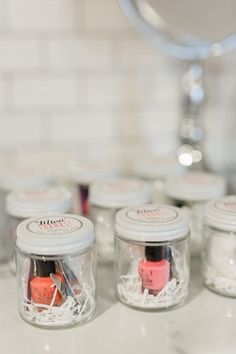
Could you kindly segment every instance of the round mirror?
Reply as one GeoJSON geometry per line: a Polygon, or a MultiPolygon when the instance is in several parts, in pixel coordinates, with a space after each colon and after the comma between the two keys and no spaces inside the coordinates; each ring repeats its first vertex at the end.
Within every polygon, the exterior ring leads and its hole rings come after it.
{"type": "Polygon", "coordinates": [[[205,90],[203,76],[203,70],[200,60],[205,59],[211,56],[218,56],[231,50],[236,47],[236,23],[235,19],[236,7],[236,0],[180,0],[176,1],[160,0],[119,0],[121,4],[123,11],[139,32],[143,34],[156,46],[170,56],[181,59],[186,60],[188,64],[181,81],[182,96],[181,119],[179,134],[180,145],[177,153],[180,164],[198,169],[206,169],[202,145],[204,133],[201,124],[202,108],[205,97],[205,90]]]}
{"type": "Polygon", "coordinates": [[[172,1],[164,0],[120,0],[121,5],[125,13],[137,29],[147,36],[147,38],[169,55],[182,59],[190,60],[203,59],[212,56],[218,56],[235,48],[236,46],[236,23],[235,19],[236,7],[236,2],[233,0],[199,0],[195,1],[185,0],[172,1]]]}

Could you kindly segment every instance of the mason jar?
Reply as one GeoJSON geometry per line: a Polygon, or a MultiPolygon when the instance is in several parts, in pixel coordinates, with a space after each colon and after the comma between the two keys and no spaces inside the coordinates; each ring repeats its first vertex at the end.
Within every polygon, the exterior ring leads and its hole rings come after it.
{"type": "Polygon", "coordinates": [[[66,188],[60,187],[52,187],[44,187],[32,188],[16,190],[7,195],[6,204],[7,212],[9,216],[9,236],[11,247],[10,268],[14,274],[15,272],[15,266],[14,251],[16,236],[16,229],[19,223],[26,219],[40,215],[55,215],[63,213],[68,213],[72,211],[72,196],[70,192],[66,188]]]}
{"type": "Polygon", "coordinates": [[[168,199],[165,193],[164,187],[166,179],[170,176],[177,176],[183,174],[185,169],[178,161],[177,156],[169,155],[165,155],[161,156],[157,155],[158,156],[148,156],[140,157],[134,162],[133,169],[133,175],[148,182],[152,189],[152,202],[161,204],[168,203],[168,199]]]}
{"type": "Polygon", "coordinates": [[[205,285],[210,289],[220,294],[232,297],[236,297],[236,196],[228,196],[216,199],[211,201],[206,205],[205,210],[203,231],[202,269],[203,277],[205,285]]]}
{"type": "Polygon", "coordinates": [[[73,162],[70,166],[70,179],[74,186],[74,192],[75,200],[74,202],[76,210],[79,214],[86,216],[89,214],[89,194],[90,186],[93,182],[107,178],[117,176],[119,169],[114,165],[107,161],[95,160],[79,160],[73,162]]]}
{"type": "Polygon", "coordinates": [[[45,216],[28,219],[19,224],[17,228],[16,253],[17,263],[17,284],[18,306],[20,316],[26,321],[37,326],[47,328],[61,328],[83,323],[88,321],[92,316],[94,312],[96,304],[96,288],[95,279],[96,261],[95,238],[93,225],[91,221],[83,217],[70,214],[59,214],[56,216],[45,216]]]}
{"type": "Polygon", "coordinates": [[[165,186],[166,194],[170,199],[170,203],[178,207],[180,207],[189,215],[191,232],[191,254],[195,256],[200,255],[202,244],[202,225],[203,211],[205,203],[212,198],[218,197],[224,195],[226,191],[226,182],[224,178],[219,175],[201,172],[190,172],[184,175],[176,177],[170,177],[167,181],[165,186]]]}
{"type": "Polygon", "coordinates": [[[115,216],[117,211],[127,206],[137,205],[150,202],[151,196],[151,192],[149,184],[141,180],[128,178],[114,178],[97,182],[91,185],[90,192],[90,219],[94,222],[98,252],[98,260],[101,262],[108,262],[114,260],[114,234],[115,216]]]}
{"type": "Polygon", "coordinates": [[[115,237],[115,258],[116,280],[116,291],[118,299],[122,302],[132,307],[148,310],[160,310],[183,304],[188,294],[189,274],[189,244],[190,234],[188,220],[185,214],[178,208],[167,205],[160,205],[150,204],[137,207],[124,208],[116,214],[115,237]]]}
{"type": "Polygon", "coordinates": [[[29,169],[15,168],[3,170],[0,174],[0,262],[8,262],[12,254],[12,243],[9,237],[9,217],[6,211],[6,197],[8,193],[14,190],[25,188],[37,187],[44,186],[49,186],[53,180],[52,176],[45,172],[44,174],[32,172],[29,169]]]}

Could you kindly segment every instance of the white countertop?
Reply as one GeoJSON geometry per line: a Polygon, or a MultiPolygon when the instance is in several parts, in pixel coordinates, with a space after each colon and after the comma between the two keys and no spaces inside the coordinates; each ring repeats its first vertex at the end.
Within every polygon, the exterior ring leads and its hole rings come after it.
{"type": "Polygon", "coordinates": [[[113,289],[112,269],[108,267],[99,268],[98,281],[98,304],[97,311],[92,321],[82,326],[64,330],[45,330],[36,328],[22,321],[17,312],[16,289],[15,278],[4,268],[0,268],[0,354],[7,354],[52,354],[136,354],[236,354],[236,300],[217,295],[204,288],[201,283],[199,260],[195,259],[192,263],[190,293],[186,304],[180,308],[163,312],[144,312],[131,309],[116,301],[113,289]]]}

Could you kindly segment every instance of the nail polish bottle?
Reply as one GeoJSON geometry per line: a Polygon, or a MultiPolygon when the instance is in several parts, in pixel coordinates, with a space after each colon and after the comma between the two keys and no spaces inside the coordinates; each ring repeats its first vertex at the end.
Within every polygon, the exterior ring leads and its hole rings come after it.
{"type": "Polygon", "coordinates": [[[139,262],[138,269],[139,275],[141,279],[142,283],[142,290],[148,289],[148,293],[156,296],[159,292],[159,291],[163,289],[170,279],[170,258],[169,260],[170,254],[165,246],[145,246],[145,258],[139,262]]]}
{"type": "Polygon", "coordinates": [[[81,203],[81,209],[82,213],[84,216],[88,215],[89,209],[88,201],[89,195],[89,186],[87,185],[79,185],[78,188],[79,196],[81,203]]]}
{"type": "Polygon", "coordinates": [[[59,306],[63,301],[62,296],[56,288],[54,283],[50,276],[51,273],[55,274],[58,279],[62,282],[64,281],[62,276],[58,273],[56,273],[56,269],[54,261],[35,260],[36,272],[36,276],[34,276],[30,282],[30,286],[31,298],[33,302],[37,304],[41,304],[50,305],[52,302],[55,292],[56,292],[55,300],[52,305],[55,306],[59,306]]]}

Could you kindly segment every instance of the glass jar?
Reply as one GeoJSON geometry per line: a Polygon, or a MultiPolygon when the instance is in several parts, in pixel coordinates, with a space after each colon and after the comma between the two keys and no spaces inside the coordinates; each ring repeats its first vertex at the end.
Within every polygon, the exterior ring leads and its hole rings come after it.
{"type": "Polygon", "coordinates": [[[210,289],[220,294],[232,297],[236,297],[236,196],[227,196],[221,198],[215,199],[211,201],[206,205],[205,210],[203,231],[203,240],[202,263],[203,276],[205,285],[210,289]]]}
{"type": "Polygon", "coordinates": [[[6,198],[7,194],[13,190],[24,188],[29,188],[33,187],[46,186],[50,185],[52,182],[52,176],[46,173],[42,174],[33,172],[27,169],[12,168],[4,171],[0,175],[0,263],[8,261],[12,254],[12,243],[9,237],[10,230],[9,229],[9,217],[6,211],[6,198]]]}
{"type": "Polygon", "coordinates": [[[96,287],[95,282],[96,256],[94,230],[92,222],[86,218],[70,214],[64,214],[60,215],[27,219],[18,225],[17,230],[16,250],[17,266],[18,307],[20,315],[24,320],[39,327],[50,328],[60,328],[86,322],[90,319],[94,312],[96,304],[96,287]]]}
{"type": "Polygon", "coordinates": [[[118,212],[116,216],[115,235],[115,257],[116,279],[116,289],[117,295],[120,301],[132,307],[143,309],[157,310],[164,309],[183,304],[188,294],[189,274],[189,229],[188,220],[185,214],[178,208],[172,206],[151,204],[138,207],[125,208],[118,212]]]}
{"type": "Polygon", "coordinates": [[[92,184],[90,190],[90,215],[91,219],[94,223],[98,250],[98,260],[101,262],[108,262],[114,260],[114,234],[115,216],[118,210],[128,206],[137,205],[150,202],[151,194],[149,184],[141,180],[125,178],[119,178],[115,179],[109,179],[92,184]]]}
{"type": "Polygon", "coordinates": [[[72,196],[70,192],[66,189],[61,187],[40,187],[38,188],[30,188],[26,189],[16,190],[7,195],[6,204],[6,208],[10,219],[9,221],[10,229],[8,237],[9,237],[11,246],[10,268],[14,274],[15,272],[14,248],[16,237],[16,229],[19,223],[26,219],[40,215],[55,215],[63,213],[67,213],[72,211],[72,196]]]}
{"type": "Polygon", "coordinates": [[[170,155],[166,155],[162,156],[156,155],[158,156],[148,156],[140,157],[134,162],[133,171],[134,176],[141,178],[150,183],[152,190],[152,202],[161,204],[168,203],[168,200],[165,193],[164,186],[166,179],[170,176],[176,176],[180,175],[184,173],[184,168],[178,161],[176,156],[170,155]]]}
{"type": "Polygon", "coordinates": [[[178,207],[180,207],[189,215],[191,232],[191,254],[195,256],[200,254],[202,243],[202,222],[204,205],[209,199],[224,195],[226,191],[226,183],[223,177],[213,174],[198,172],[191,172],[184,175],[176,177],[170,177],[167,181],[165,186],[166,194],[170,199],[170,203],[178,207]]]}
{"type": "Polygon", "coordinates": [[[105,161],[93,160],[81,160],[73,163],[70,167],[70,178],[75,187],[75,207],[77,212],[85,216],[89,215],[89,192],[90,186],[93,182],[110,177],[114,177],[118,175],[118,168],[113,165],[109,162],[105,161]]]}

